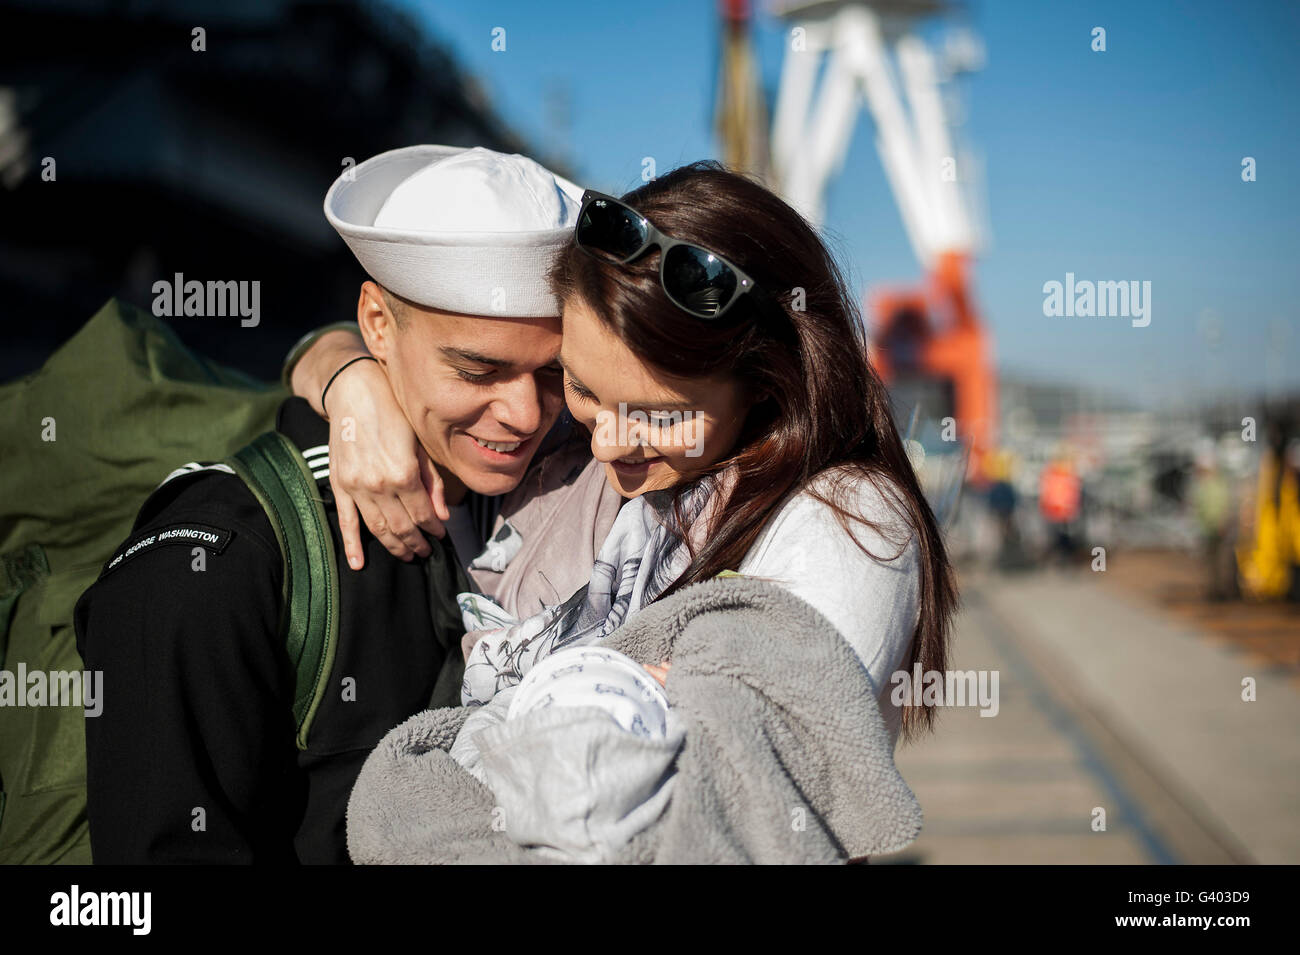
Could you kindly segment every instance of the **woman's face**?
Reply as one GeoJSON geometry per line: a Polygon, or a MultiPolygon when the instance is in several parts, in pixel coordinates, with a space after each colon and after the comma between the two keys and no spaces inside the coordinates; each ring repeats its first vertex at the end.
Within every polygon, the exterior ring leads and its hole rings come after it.
{"type": "Polygon", "coordinates": [[[749,408],[739,382],[728,376],[705,378],[681,378],[668,375],[642,362],[597,316],[584,301],[575,297],[564,305],[561,360],[564,370],[565,397],[572,416],[592,432],[592,455],[605,464],[607,480],[622,496],[629,498],[684,482],[706,467],[730,455],[749,408]]]}

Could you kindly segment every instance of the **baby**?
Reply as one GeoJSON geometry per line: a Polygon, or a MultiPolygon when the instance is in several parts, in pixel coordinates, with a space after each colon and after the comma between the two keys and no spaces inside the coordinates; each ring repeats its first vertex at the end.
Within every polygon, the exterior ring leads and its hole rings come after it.
{"type": "Polygon", "coordinates": [[[496,806],[492,823],[518,844],[532,846],[563,861],[607,862],[664,812],[676,783],[676,757],[685,740],[685,725],[671,710],[663,688],[667,667],[645,668],[629,657],[600,645],[650,599],[677,570],[662,559],[664,529],[641,497],[625,505],[594,566],[590,583],[565,601],[519,621],[484,594],[458,594],[466,631],[462,705],[472,708],[448,754],[492,792],[496,806]]]}
{"type": "Polygon", "coordinates": [[[532,668],[519,684],[509,707],[506,720],[513,720],[539,709],[554,706],[565,707],[590,706],[602,710],[625,731],[648,739],[664,739],[668,733],[668,700],[656,679],[643,667],[622,653],[599,646],[579,646],[554,652],[532,668]]]}
{"type": "Polygon", "coordinates": [[[473,709],[449,751],[452,758],[492,791],[496,803],[493,824],[518,844],[530,846],[558,861],[600,863],[612,861],[630,840],[663,814],[675,785],[675,761],[686,736],[683,724],[672,711],[660,681],[665,670],[652,671],[620,652],[593,643],[552,648],[546,655],[519,654],[516,647],[506,657],[522,666],[487,701],[473,709]]]}
{"type": "Polygon", "coordinates": [[[668,666],[645,668],[622,653],[601,646],[579,645],[556,650],[532,664],[518,684],[502,688],[488,705],[480,706],[471,714],[450,749],[450,755],[481,782],[486,782],[479,749],[473,738],[481,731],[504,722],[511,722],[546,708],[591,707],[602,711],[622,731],[645,740],[667,740],[675,728],[663,684],[668,666]]]}

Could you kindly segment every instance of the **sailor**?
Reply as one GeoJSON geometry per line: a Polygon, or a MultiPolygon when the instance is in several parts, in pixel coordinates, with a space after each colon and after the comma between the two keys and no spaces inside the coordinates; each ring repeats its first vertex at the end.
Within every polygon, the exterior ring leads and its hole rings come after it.
{"type": "MultiPolygon", "coordinates": [[[[570,237],[581,191],[531,160],[478,148],[415,146],[380,154],[340,176],[326,196],[326,214],[372,278],[361,287],[356,325],[369,351],[346,362],[385,374],[460,520],[448,519],[448,534],[423,538],[422,555],[399,560],[376,538],[363,532],[364,568],[349,570],[329,473],[329,426],[303,398],[289,398],[280,408],[276,429],[300,452],[320,494],[338,568],[338,635],[332,667],[304,750],[295,738],[295,675],[284,642],[286,556],[264,508],[243,480],[224,465],[180,467],[144,504],[131,534],[76,606],[77,641],[87,669],[103,672],[103,713],[86,721],[88,811],[95,863],[345,863],[344,815],[349,792],[366,756],[388,730],[425,707],[459,703],[461,618],[455,595],[475,588],[463,568],[502,527],[500,496],[517,488],[545,456],[573,444],[556,424],[564,407],[555,365],[560,343],[559,308],[545,281],[553,256],[570,237]],[[460,372],[469,358],[490,362],[496,386],[482,387],[460,372]]],[[[571,495],[572,469],[551,469],[549,490],[571,495]]],[[[590,568],[590,554],[577,554],[573,581],[551,582],[573,587],[590,568]]],[[[533,507],[557,498],[532,490],[533,507]]],[[[328,408],[328,383],[318,403],[328,408]]]]}

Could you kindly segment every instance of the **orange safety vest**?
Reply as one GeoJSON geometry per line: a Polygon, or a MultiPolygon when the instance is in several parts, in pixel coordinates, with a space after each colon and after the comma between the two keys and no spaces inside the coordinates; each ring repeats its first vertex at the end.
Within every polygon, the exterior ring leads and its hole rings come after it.
{"type": "Polygon", "coordinates": [[[1057,465],[1052,465],[1044,470],[1040,483],[1039,500],[1040,511],[1046,520],[1055,523],[1062,523],[1074,520],[1078,513],[1081,493],[1081,484],[1079,479],[1072,471],[1057,465]]]}

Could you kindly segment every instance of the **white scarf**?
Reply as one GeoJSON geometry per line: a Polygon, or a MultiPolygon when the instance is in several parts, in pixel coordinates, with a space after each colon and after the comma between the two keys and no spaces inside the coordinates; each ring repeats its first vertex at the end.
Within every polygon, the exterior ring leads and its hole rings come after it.
{"type": "MultiPolygon", "coordinates": [[[[518,684],[536,662],[559,649],[598,642],[623,624],[629,616],[654,600],[684,571],[689,562],[688,550],[671,530],[671,491],[654,491],[625,502],[597,556],[589,583],[563,602],[518,622],[483,594],[462,593],[457,596],[467,631],[480,631],[467,658],[462,691],[463,706],[482,706],[503,689],[518,684]]],[[[711,494],[713,483],[706,479],[685,492],[682,510],[691,526],[711,494]]]]}

